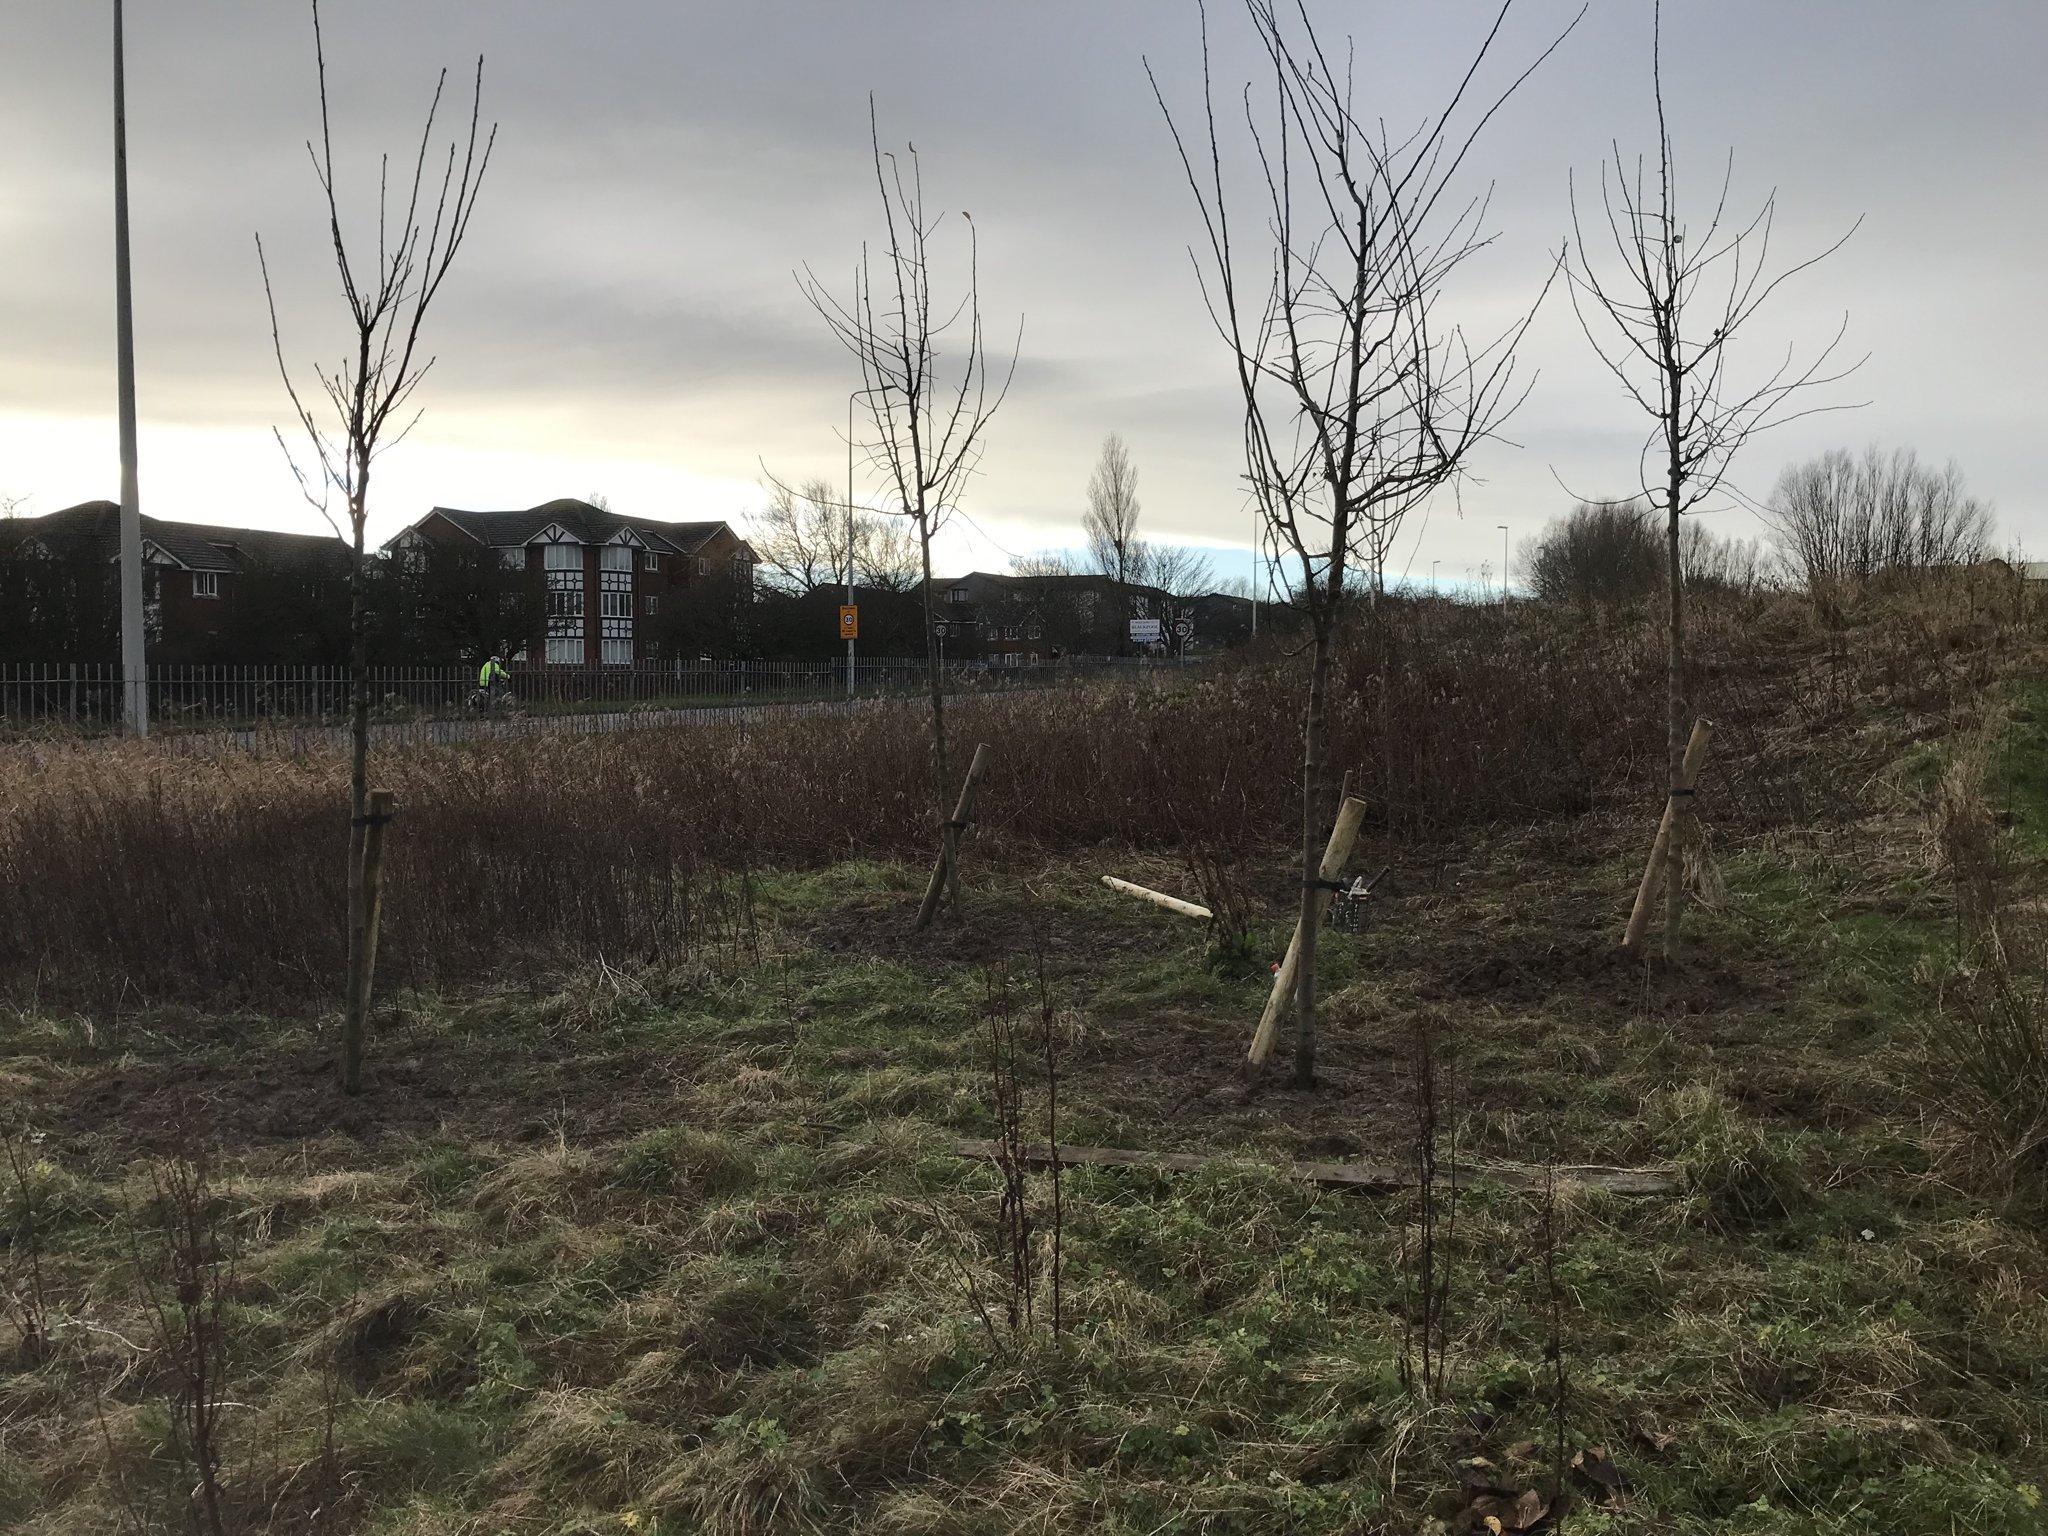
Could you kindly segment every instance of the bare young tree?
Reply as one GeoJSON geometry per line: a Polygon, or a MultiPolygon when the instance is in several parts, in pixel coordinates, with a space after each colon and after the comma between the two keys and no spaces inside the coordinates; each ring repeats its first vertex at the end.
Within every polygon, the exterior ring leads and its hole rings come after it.
{"type": "Polygon", "coordinates": [[[1534,308],[1491,340],[1474,341],[1442,318],[1444,286],[1460,266],[1487,243],[1485,197],[1460,200],[1455,190],[1479,132],[1563,36],[1481,110],[1470,109],[1476,77],[1496,45],[1513,0],[1506,0],[1443,110],[1401,141],[1354,107],[1350,55],[1327,52],[1302,0],[1242,0],[1271,73],[1264,89],[1242,91],[1243,127],[1262,177],[1251,259],[1226,186],[1222,134],[1210,77],[1207,7],[1202,7],[1204,140],[1189,142],[1153,80],[1200,215],[1207,247],[1195,259],[1207,309],[1230,354],[1241,394],[1248,482],[1275,544],[1296,564],[1300,610],[1310,626],[1312,658],[1303,724],[1301,854],[1294,1080],[1304,1087],[1315,1081],[1320,842],[1328,813],[1326,716],[1333,647],[1353,589],[1354,561],[1381,559],[1410,509],[1464,473],[1469,459],[1515,409],[1514,351],[1534,308]]]}
{"type": "Polygon", "coordinates": [[[1783,283],[1837,251],[1849,236],[1773,275],[1768,261],[1776,194],[1744,225],[1729,220],[1732,154],[1705,229],[1695,236],[1680,207],[1678,177],[1661,82],[1661,10],[1661,0],[1654,7],[1651,77],[1659,133],[1654,167],[1638,157],[1632,177],[1625,172],[1618,142],[1601,172],[1601,210],[1613,250],[1613,270],[1604,275],[1592,258],[1574,184],[1566,267],[1575,310],[1590,345],[1654,425],[1643,450],[1642,489],[1666,524],[1665,585],[1667,596],[1667,747],[1673,835],[1666,866],[1664,950],[1667,961],[1677,955],[1682,917],[1683,856],[1694,822],[1682,766],[1689,729],[1686,703],[1681,518],[1719,491],[1737,454],[1757,432],[1827,407],[1795,408],[1801,392],[1837,381],[1854,368],[1832,369],[1848,321],[1806,366],[1792,354],[1740,384],[1728,372],[1733,341],[1783,283]]]}
{"type": "Polygon", "coordinates": [[[1088,487],[1088,505],[1082,520],[1089,556],[1097,571],[1114,581],[1118,606],[1117,652],[1120,656],[1128,650],[1129,586],[1144,579],[1141,573],[1148,554],[1138,535],[1140,504],[1137,493],[1138,473],[1120,436],[1114,432],[1106,438],[1088,487]]]}
{"type": "Polygon", "coordinates": [[[958,911],[957,830],[949,820],[951,786],[931,554],[932,539],[957,507],[981,459],[987,425],[1007,395],[1021,342],[1021,325],[1008,367],[998,378],[988,364],[978,284],[978,245],[971,216],[962,211],[967,239],[965,277],[957,299],[940,296],[933,263],[946,212],[929,209],[914,144],[903,158],[881,149],[874,99],[870,97],[870,128],[873,165],[885,229],[879,253],[864,245],[846,296],[833,294],[807,266],[799,278],[799,288],[861,369],[860,400],[868,416],[869,436],[859,445],[886,484],[889,502],[915,529],[923,590],[928,689],[931,709],[934,805],[952,909],[958,911]]]}
{"type": "Polygon", "coordinates": [[[448,72],[440,73],[402,202],[391,199],[389,156],[380,161],[374,254],[366,243],[352,247],[345,233],[335,162],[319,0],[311,0],[321,129],[319,142],[306,145],[324,200],[339,286],[349,314],[346,347],[337,364],[314,364],[313,375],[330,413],[325,425],[302,395],[285,358],[274,290],[259,234],[256,241],[277,364],[312,455],[305,465],[276,433],[306,497],[352,549],[350,589],[351,741],[351,834],[349,848],[349,975],[339,1065],[344,1091],[359,1092],[373,953],[363,863],[368,817],[368,580],[365,533],[373,466],[380,453],[402,439],[419,417],[412,398],[435,360],[420,350],[424,322],[465,238],[495,141],[496,125],[479,138],[483,58],[477,62],[467,134],[451,136],[435,182],[429,162],[448,72]]]}

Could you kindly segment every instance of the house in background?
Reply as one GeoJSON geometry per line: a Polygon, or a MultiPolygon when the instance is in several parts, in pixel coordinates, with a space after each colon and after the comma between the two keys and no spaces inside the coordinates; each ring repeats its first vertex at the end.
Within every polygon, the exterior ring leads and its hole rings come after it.
{"type": "MultiPolygon", "coordinates": [[[[301,534],[166,521],[142,516],[146,644],[151,661],[180,662],[214,661],[245,647],[248,634],[269,628],[272,609],[292,607],[301,631],[313,623],[305,604],[326,608],[322,596],[341,594],[349,562],[349,548],[334,534],[301,534]]],[[[95,501],[36,517],[0,519],[0,650],[26,660],[116,660],[119,654],[119,590],[120,508],[112,501],[95,501]]],[[[346,623],[345,595],[341,595],[341,623],[346,623]]]]}
{"type": "Polygon", "coordinates": [[[618,514],[584,501],[563,498],[525,510],[475,511],[438,507],[385,544],[384,549],[401,567],[436,546],[493,550],[505,569],[527,572],[545,585],[545,632],[531,637],[524,659],[559,666],[615,666],[650,659],[686,635],[693,654],[706,618],[732,621],[726,610],[748,602],[753,591],[754,550],[725,522],[667,522],[618,514]]]}
{"type": "Polygon", "coordinates": [[[1025,666],[1065,657],[1100,658],[1141,651],[1127,640],[1129,618],[1168,618],[1173,599],[1157,588],[1136,583],[1119,584],[1100,574],[1013,575],[973,572],[961,577],[934,580],[935,618],[942,625],[946,655],[966,659],[985,659],[993,665],[1025,666]]]}

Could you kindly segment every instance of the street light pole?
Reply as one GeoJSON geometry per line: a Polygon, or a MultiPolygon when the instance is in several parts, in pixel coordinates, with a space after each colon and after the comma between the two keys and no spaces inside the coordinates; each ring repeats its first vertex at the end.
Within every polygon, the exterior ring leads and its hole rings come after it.
{"type": "Polygon", "coordinates": [[[1251,639],[1256,641],[1258,632],[1259,584],[1261,575],[1260,564],[1264,531],[1263,511],[1254,503],[1255,521],[1252,548],[1251,615],[1251,639]]]}
{"type": "Polygon", "coordinates": [[[1508,525],[1496,525],[1503,534],[1503,563],[1501,569],[1502,591],[1502,607],[1505,612],[1508,600],[1508,564],[1509,530],[1508,525]]]}
{"type": "MultiPolygon", "coordinates": [[[[845,602],[848,607],[854,606],[854,448],[853,427],[856,393],[849,396],[848,407],[848,467],[846,577],[845,602]]],[[[850,635],[847,640],[847,695],[850,702],[855,698],[856,663],[854,638],[850,635]]]]}
{"type": "Polygon", "coordinates": [[[134,364],[125,117],[124,17],[122,0],[114,0],[114,83],[115,218],[117,334],[117,387],[120,451],[119,576],[121,608],[121,657],[124,686],[124,716],[129,733],[146,737],[148,721],[134,364]]]}
{"type": "Polygon", "coordinates": [[[1432,560],[1431,569],[1431,594],[1433,599],[1439,594],[1437,570],[1440,565],[1440,559],[1432,560]]]}

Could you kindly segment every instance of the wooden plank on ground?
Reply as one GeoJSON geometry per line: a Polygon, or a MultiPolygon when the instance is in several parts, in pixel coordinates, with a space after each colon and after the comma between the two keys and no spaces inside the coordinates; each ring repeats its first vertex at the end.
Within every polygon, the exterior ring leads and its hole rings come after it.
{"type": "MultiPolygon", "coordinates": [[[[1675,1174],[1660,1169],[1631,1169],[1583,1165],[1560,1165],[1555,1171],[1559,1186],[1578,1185],[1632,1198],[1676,1194],[1680,1186],[1675,1174]]],[[[1281,1171],[1326,1187],[1356,1189],[1370,1193],[1391,1193],[1416,1186],[1415,1176],[1403,1170],[1361,1164],[1316,1162],[1276,1165],[1281,1171]]],[[[1168,1172],[1197,1172],[1224,1160],[1210,1155],[1135,1151],[1061,1144],[1057,1161],[1066,1166],[1126,1166],[1168,1172]]],[[[1455,1186],[1495,1185],[1516,1189],[1541,1189],[1545,1172],[1539,1167],[1495,1165],[1459,1166],[1455,1186]]],[[[955,1154],[968,1158],[997,1161],[1001,1150],[996,1142],[978,1139],[958,1139],[952,1143],[955,1154]]],[[[1036,1167],[1051,1166],[1053,1150],[1045,1144],[1029,1144],[1022,1149],[1024,1163],[1036,1167]]],[[[1452,1183],[1447,1171],[1441,1182],[1452,1183]]]]}

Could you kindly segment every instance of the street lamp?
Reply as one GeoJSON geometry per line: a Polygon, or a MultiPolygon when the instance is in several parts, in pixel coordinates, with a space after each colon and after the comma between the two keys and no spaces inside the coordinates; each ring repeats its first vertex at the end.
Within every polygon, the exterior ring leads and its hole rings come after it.
{"type": "MultiPolygon", "coordinates": [[[[848,485],[846,527],[847,538],[845,604],[852,608],[854,601],[854,407],[860,391],[854,391],[848,399],[848,485]]],[[[855,639],[850,636],[847,640],[847,695],[850,703],[854,700],[856,693],[855,639]]]]}
{"type": "Polygon", "coordinates": [[[120,451],[119,569],[121,652],[127,729],[140,737],[148,733],[148,706],[138,480],[125,108],[125,62],[122,0],[115,0],[113,21],[114,67],[116,303],[117,335],[117,398],[120,451]]]}
{"type": "Polygon", "coordinates": [[[1440,559],[1432,560],[1431,569],[1431,595],[1433,599],[1439,594],[1437,570],[1440,565],[1440,559]]]}
{"type": "Polygon", "coordinates": [[[1508,537],[1509,529],[1507,524],[1497,525],[1503,536],[1503,561],[1501,569],[1502,591],[1502,607],[1505,612],[1508,599],[1508,537]]]}

